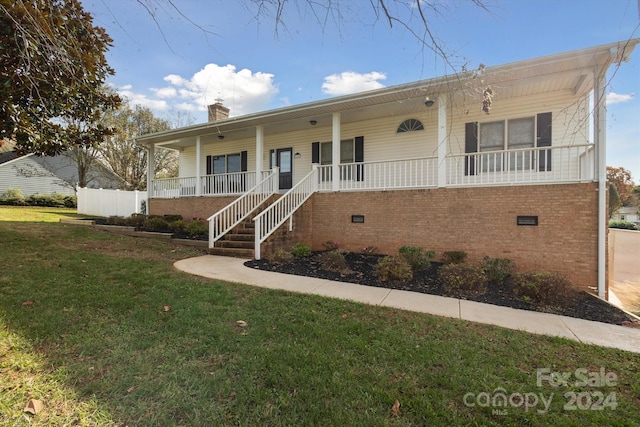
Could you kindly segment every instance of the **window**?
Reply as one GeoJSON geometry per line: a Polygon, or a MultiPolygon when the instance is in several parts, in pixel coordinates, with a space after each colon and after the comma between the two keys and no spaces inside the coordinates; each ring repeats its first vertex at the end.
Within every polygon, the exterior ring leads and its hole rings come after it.
{"type": "Polygon", "coordinates": [[[507,169],[512,170],[530,170],[536,168],[536,162],[540,171],[551,171],[551,150],[526,150],[530,148],[551,147],[551,113],[541,113],[536,116],[482,123],[467,123],[465,127],[465,153],[488,152],[484,155],[468,156],[465,163],[465,174],[474,176],[477,167],[481,172],[495,172],[507,169]],[[520,150],[504,154],[503,150],[520,150]]]}
{"type": "MultiPolygon", "coordinates": [[[[351,165],[341,168],[341,179],[345,180],[350,179],[354,179],[354,173],[356,181],[364,181],[364,165],[356,164],[364,162],[364,136],[357,136],[356,138],[341,140],[340,149],[340,159],[339,164],[351,165]]],[[[329,165],[333,164],[332,142],[316,142],[312,143],[312,164],[329,165]]],[[[331,170],[321,169],[321,175],[320,179],[323,181],[328,181],[332,180],[331,170]]]]}
{"type": "Polygon", "coordinates": [[[421,130],[425,130],[423,125],[419,120],[415,119],[407,119],[399,125],[397,129],[397,133],[401,133],[421,130]]]}
{"type": "MultiPolygon", "coordinates": [[[[341,140],[340,149],[340,164],[349,164],[354,162],[354,139],[348,139],[346,140],[341,140]]],[[[322,142],[320,145],[320,165],[332,165],[332,142],[322,142]]],[[[341,168],[341,179],[351,179],[352,174],[350,167],[341,168]]],[[[330,174],[327,176],[323,176],[323,180],[330,180],[330,174]]]]}
{"type": "Polygon", "coordinates": [[[206,174],[210,175],[241,172],[243,171],[242,164],[242,154],[246,156],[246,152],[238,153],[216,156],[207,156],[206,163],[206,174]]]}
{"type": "Polygon", "coordinates": [[[210,155],[206,156],[206,175],[204,187],[205,194],[232,193],[244,192],[245,183],[245,177],[238,173],[247,171],[247,150],[242,152],[215,156],[210,155]]]}

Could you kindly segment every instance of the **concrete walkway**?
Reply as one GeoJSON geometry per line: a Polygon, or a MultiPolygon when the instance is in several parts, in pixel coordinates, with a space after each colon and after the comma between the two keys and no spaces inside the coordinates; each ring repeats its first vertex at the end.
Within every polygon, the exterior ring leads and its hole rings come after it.
{"type": "Polygon", "coordinates": [[[291,275],[248,268],[243,265],[246,260],[242,259],[207,255],[178,261],[173,265],[179,270],[204,277],[274,289],[278,289],[344,299],[374,305],[396,308],[494,325],[517,330],[566,338],[585,343],[614,348],[640,353],[640,329],[614,325],[551,314],[515,309],[470,301],[399,290],[394,290],[307,277],[291,275]]]}

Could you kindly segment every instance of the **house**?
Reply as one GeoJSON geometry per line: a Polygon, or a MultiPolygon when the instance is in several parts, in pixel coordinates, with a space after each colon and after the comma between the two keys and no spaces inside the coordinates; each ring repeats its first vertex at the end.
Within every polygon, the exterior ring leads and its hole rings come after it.
{"type": "MultiPolygon", "coordinates": [[[[58,193],[68,195],[75,195],[75,188],[78,182],[77,166],[75,160],[63,154],[54,157],[48,156],[38,156],[31,154],[20,156],[13,151],[0,152],[0,196],[10,189],[20,189],[25,197],[37,194],[49,194],[58,193]]],[[[87,187],[94,188],[117,189],[121,185],[122,180],[101,164],[97,164],[89,170],[87,187]]]]}
{"type": "Polygon", "coordinates": [[[612,217],[613,220],[620,220],[630,222],[636,225],[636,226],[640,226],[640,206],[623,206],[614,213],[612,217]]]}
{"type": "Polygon", "coordinates": [[[343,249],[357,251],[366,246],[375,245],[381,253],[395,254],[401,245],[418,246],[438,252],[465,250],[471,263],[486,256],[512,259],[524,271],[558,271],[569,277],[577,287],[607,296],[606,256],[607,234],[605,136],[606,126],[605,87],[608,68],[624,63],[640,38],[502,65],[237,117],[228,117],[229,110],[219,103],[210,106],[210,122],[137,137],[137,142],[148,146],[150,159],[158,146],[180,152],[180,172],[178,178],[156,179],[149,165],[149,213],[210,218],[210,250],[225,254],[246,246],[244,256],[259,258],[302,241],[319,250],[327,240],[338,241],[343,249]]]}

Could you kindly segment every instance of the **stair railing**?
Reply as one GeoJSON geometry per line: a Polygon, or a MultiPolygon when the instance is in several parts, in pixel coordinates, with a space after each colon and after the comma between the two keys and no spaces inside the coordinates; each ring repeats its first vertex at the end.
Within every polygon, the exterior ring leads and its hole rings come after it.
{"type": "Polygon", "coordinates": [[[318,188],[318,182],[317,165],[314,164],[311,172],[275,202],[256,216],[253,220],[255,223],[255,243],[254,247],[255,259],[259,260],[261,256],[260,249],[260,245],[283,224],[288,220],[290,221],[290,230],[292,226],[292,217],[295,212],[318,188]]]}
{"type": "Polygon", "coordinates": [[[245,219],[261,205],[264,201],[277,192],[279,185],[279,168],[274,167],[270,173],[261,181],[227,206],[214,214],[208,218],[209,226],[209,248],[213,248],[216,241],[222,237],[245,219]]]}

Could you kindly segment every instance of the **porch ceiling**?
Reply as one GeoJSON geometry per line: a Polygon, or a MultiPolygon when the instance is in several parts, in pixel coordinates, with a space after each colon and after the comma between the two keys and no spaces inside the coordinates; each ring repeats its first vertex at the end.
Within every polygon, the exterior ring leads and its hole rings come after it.
{"type": "Polygon", "coordinates": [[[223,134],[226,140],[255,137],[256,126],[263,126],[265,135],[298,130],[309,129],[309,120],[316,120],[318,127],[331,126],[333,113],[341,112],[341,122],[346,123],[392,116],[401,116],[425,108],[423,104],[425,95],[436,99],[440,94],[461,95],[479,99],[487,85],[498,90],[502,99],[556,91],[570,91],[576,95],[586,94],[593,87],[594,75],[606,72],[612,63],[626,60],[640,38],[627,41],[487,68],[480,73],[472,72],[442,77],[299,105],[217,121],[138,137],[137,141],[142,144],[154,144],[179,150],[194,144],[198,135],[204,143],[218,142],[217,135],[223,134]]]}

